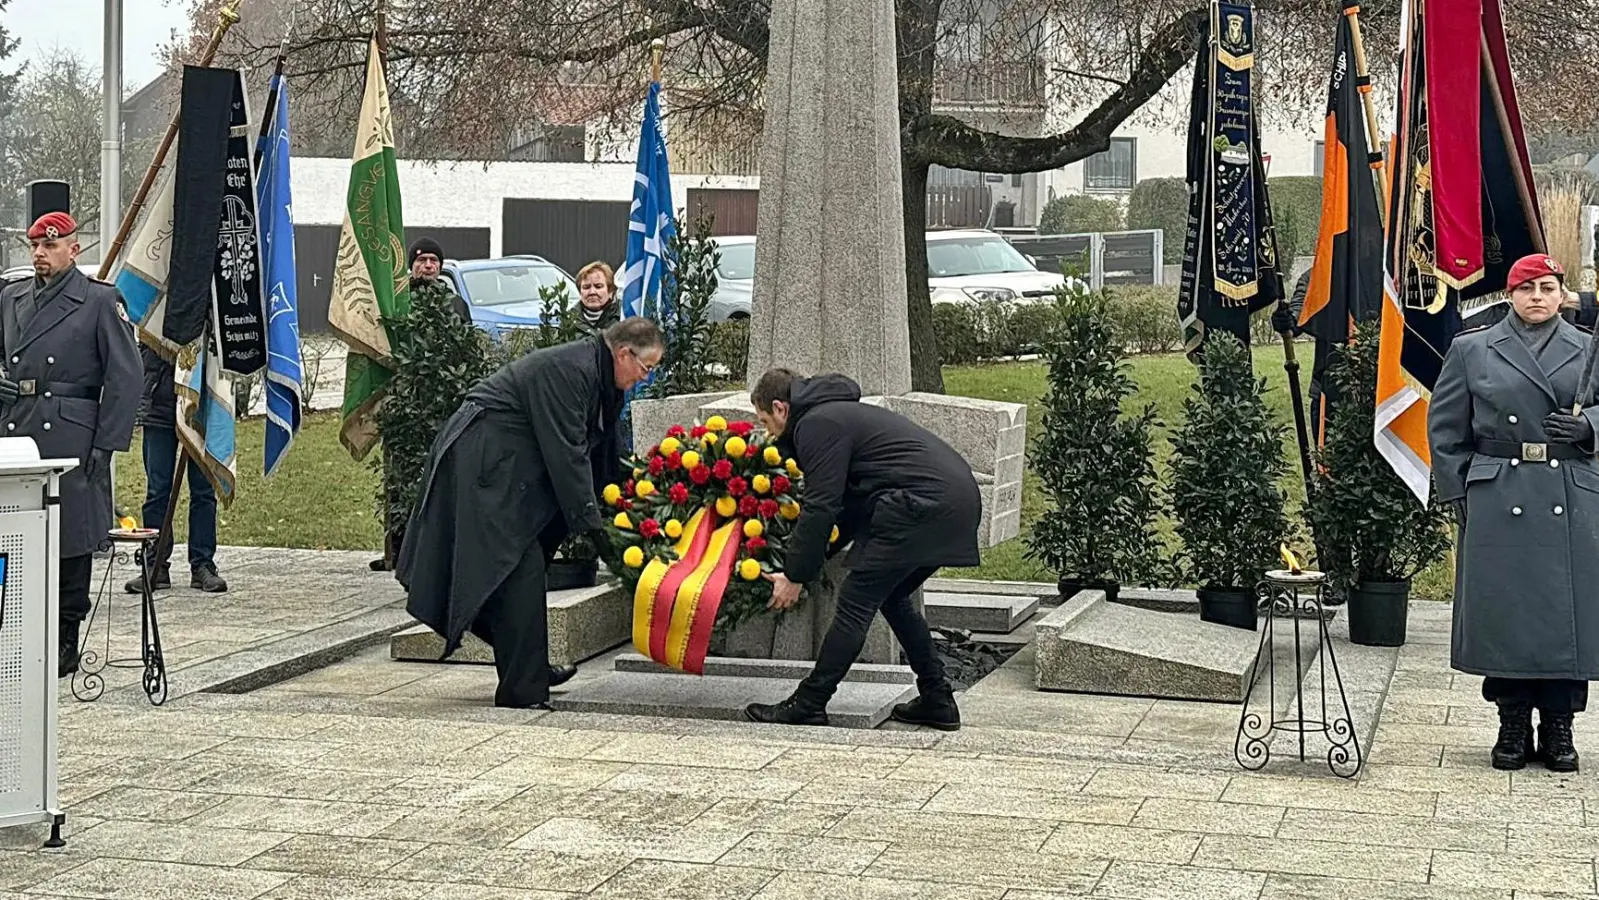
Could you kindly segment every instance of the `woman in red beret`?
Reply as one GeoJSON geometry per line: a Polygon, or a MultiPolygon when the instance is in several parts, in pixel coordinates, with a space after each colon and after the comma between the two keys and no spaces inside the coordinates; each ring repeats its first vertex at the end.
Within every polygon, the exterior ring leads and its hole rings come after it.
{"type": "Polygon", "coordinates": [[[1455,507],[1459,531],[1451,661],[1454,669],[1483,677],[1482,695],[1498,707],[1500,730],[1490,758],[1495,769],[1521,769],[1531,758],[1558,772],[1576,772],[1579,758],[1573,739],[1573,716],[1586,708],[1589,681],[1599,675],[1599,497],[1599,464],[1595,460],[1594,384],[1585,378],[1588,336],[1560,316],[1566,297],[1563,270],[1553,258],[1539,253],[1516,262],[1506,283],[1513,310],[1497,324],[1461,332],[1454,339],[1434,388],[1429,411],[1429,434],[1437,499],[1455,507]],[[1534,708],[1539,714],[1536,744],[1531,721],[1534,708]]]}

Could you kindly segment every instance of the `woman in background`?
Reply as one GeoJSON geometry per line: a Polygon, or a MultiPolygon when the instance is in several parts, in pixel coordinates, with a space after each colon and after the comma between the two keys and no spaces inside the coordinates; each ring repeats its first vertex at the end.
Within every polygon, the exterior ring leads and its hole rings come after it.
{"type": "Polygon", "coordinates": [[[601,331],[620,320],[619,303],[615,295],[614,269],[606,263],[597,261],[584,266],[577,274],[580,310],[583,325],[593,331],[601,331]]]}

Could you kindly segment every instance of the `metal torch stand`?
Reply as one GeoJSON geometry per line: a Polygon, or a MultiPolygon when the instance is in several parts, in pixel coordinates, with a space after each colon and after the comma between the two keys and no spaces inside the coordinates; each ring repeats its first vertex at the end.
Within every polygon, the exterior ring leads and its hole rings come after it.
{"type": "Polygon", "coordinates": [[[107,666],[118,668],[142,668],[141,685],[151,705],[161,706],[167,698],[168,689],[166,669],[152,587],[154,560],[160,532],[154,529],[140,529],[135,531],[112,530],[109,535],[112,545],[94,604],[84,627],[78,672],[72,678],[72,692],[79,701],[90,702],[98,699],[105,691],[103,673],[107,666]],[[113,597],[120,588],[114,578],[117,568],[130,562],[130,551],[141,575],[141,653],[137,658],[111,659],[113,597]],[[103,651],[91,648],[96,621],[102,621],[104,633],[103,651]]]}
{"type": "Polygon", "coordinates": [[[1245,699],[1235,743],[1235,758],[1244,769],[1259,770],[1270,760],[1272,739],[1276,732],[1297,734],[1299,761],[1306,761],[1306,735],[1323,734],[1330,745],[1325,758],[1329,769],[1338,777],[1353,778],[1363,765],[1363,757],[1328,630],[1324,600],[1329,586],[1323,573],[1274,570],[1256,588],[1266,620],[1261,632],[1257,662],[1245,699]],[[1278,717],[1275,632],[1278,619],[1290,620],[1294,639],[1294,703],[1278,717]],[[1258,682],[1264,676],[1268,682],[1266,713],[1250,709],[1258,682]],[[1316,676],[1320,691],[1306,692],[1307,664],[1316,676]],[[1307,692],[1313,704],[1319,701],[1319,717],[1309,717],[1306,710],[1307,692]],[[1314,635],[1315,662],[1310,664],[1307,642],[1314,635]],[[1329,668],[1336,697],[1329,695],[1329,668]],[[1301,624],[1313,619],[1314,627],[1301,624]]]}

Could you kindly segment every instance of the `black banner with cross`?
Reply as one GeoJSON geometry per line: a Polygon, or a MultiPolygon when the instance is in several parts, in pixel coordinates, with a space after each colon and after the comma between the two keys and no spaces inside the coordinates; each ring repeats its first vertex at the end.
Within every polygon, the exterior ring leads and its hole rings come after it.
{"type": "Polygon", "coordinates": [[[248,376],[266,366],[266,323],[262,280],[256,187],[253,166],[253,138],[242,74],[235,71],[229,126],[223,196],[212,281],[217,344],[223,371],[248,376]]]}

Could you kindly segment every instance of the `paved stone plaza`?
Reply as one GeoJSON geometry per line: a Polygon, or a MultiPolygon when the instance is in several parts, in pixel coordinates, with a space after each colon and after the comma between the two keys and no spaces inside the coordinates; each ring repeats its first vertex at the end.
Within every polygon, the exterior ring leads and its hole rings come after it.
{"type": "MultiPolygon", "coordinates": [[[[119,900],[312,900],[550,900],[554,898],[1028,900],[1085,895],[1136,900],[1478,900],[1597,896],[1594,865],[1598,855],[1599,778],[1492,772],[1485,763],[1496,726],[1472,679],[1447,669],[1448,607],[1418,604],[1386,696],[1371,762],[1356,784],[1277,760],[1262,774],[1243,773],[1231,759],[1238,706],[1061,694],[1004,694],[1004,669],[967,697],[968,727],[953,735],[902,730],[784,729],[734,723],[493,710],[491,667],[393,662],[377,633],[406,624],[392,577],[366,571],[366,555],[230,550],[221,559],[236,591],[218,598],[176,589],[159,601],[172,670],[172,699],[161,709],[145,703],[134,670],[110,670],[108,693],[95,704],[77,703],[63,685],[61,725],[62,801],[69,809],[69,846],[42,851],[43,828],[0,831],[0,899],[67,896],[119,900]],[[302,673],[306,646],[344,642],[349,659],[302,673]],[[287,678],[251,690],[253,667],[287,678]],[[272,577],[290,563],[300,579],[272,577]]],[[[121,601],[115,612],[115,651],[132,651],[137,608],[121,601]]],[[[1599,766],[1599,719],[1579,717],[1578,743],[1599,766]]]]}

